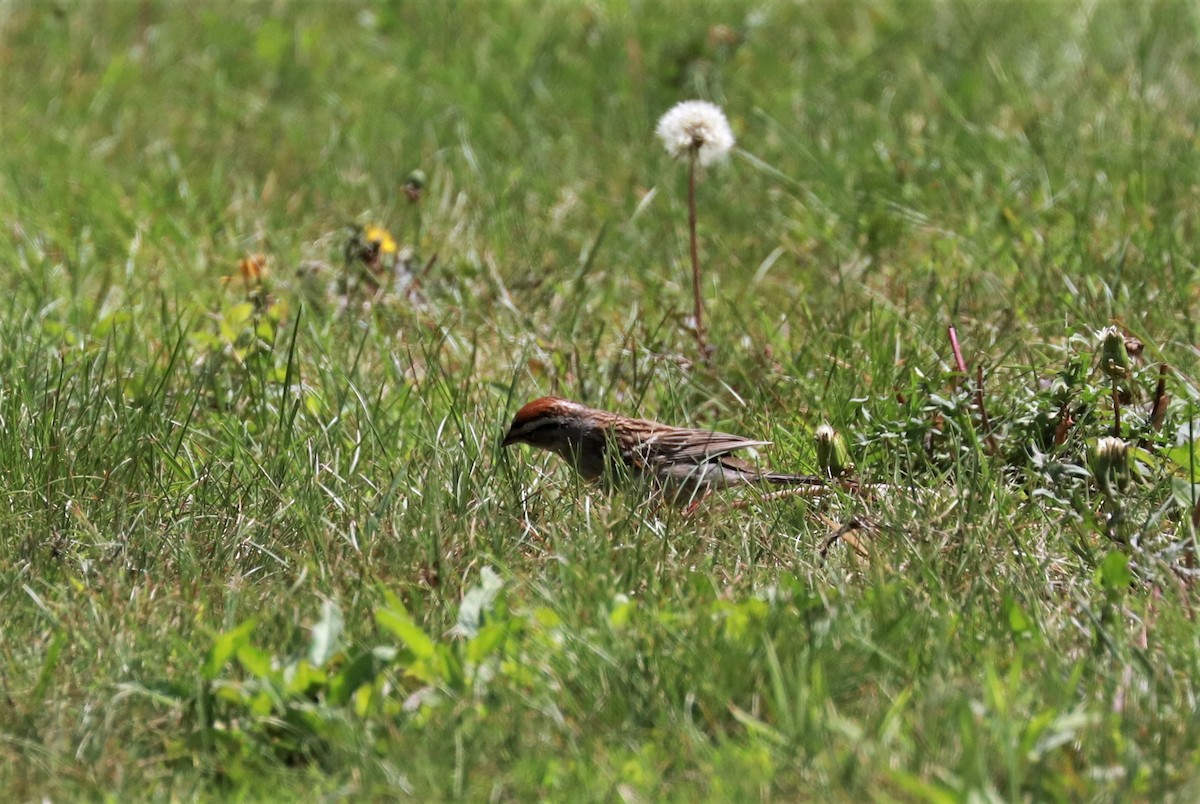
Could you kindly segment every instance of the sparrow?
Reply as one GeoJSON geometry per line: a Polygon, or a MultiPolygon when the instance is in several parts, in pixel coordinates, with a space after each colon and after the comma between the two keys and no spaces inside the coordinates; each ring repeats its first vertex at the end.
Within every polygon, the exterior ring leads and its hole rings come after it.
{"type": "Polygon", "coordinates": [[[590,408],[565,399],[548,396],[531,401],[517,412],[501,446],[523,443],[555,453],[568,462],[586,480],[608,486],[624,475],[648,484],[675,504],[698,504],[711,490],[744,485],[823,486],[825,481],[815,476],[764,471],[730,454],[738,450],[766,446],[769,442],[708,430],[676,427],[590,408]]]}

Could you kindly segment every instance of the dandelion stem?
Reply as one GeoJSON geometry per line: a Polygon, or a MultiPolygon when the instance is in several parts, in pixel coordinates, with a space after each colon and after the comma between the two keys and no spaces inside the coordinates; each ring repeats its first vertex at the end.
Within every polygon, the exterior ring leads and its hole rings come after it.
{"type": "Polygon", "coordinates": [[[703,321],[703,305],[701,287],[701,276],[698,253],[696,200],[696,176],[698,156],[698,148],[693,148],[690,154],[689,163],[688,206],[690,243],[690,252],[693,278],[695,331],[702,353],[706,352],[706,345],[703,321]]]}
{"type": "Polygon", "coordinates": [[[953,386],[957,389],[963,377],[967,376],[968,371],[957,336],[956,329],[952,324],[948,328],[948,333],[955,362],[955,367],[960,376],[954,379],[953,386]]]}
{"type": "Polygon", "coordinates": [[[1117,380],[1113,378],[1112,385],[1112,394],[1114,410],[1114,420],[1113,437],[1121,438],[1121,405],[1120,392],[1117,380]]]}
{"type": "Polygon", "coordinates": [[[1166,382],[1170,369],[1166,363],[1160,363],[1158,380],[1151,410],[1150,422],[1152,430],[1157,431],[1161,430],[1167,411],[1169,400],[1166,389],[1166,382]]]}

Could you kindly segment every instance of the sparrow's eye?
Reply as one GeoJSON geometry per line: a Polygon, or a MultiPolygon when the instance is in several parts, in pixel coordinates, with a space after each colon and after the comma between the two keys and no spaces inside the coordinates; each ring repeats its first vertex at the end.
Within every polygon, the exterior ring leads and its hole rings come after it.
{"type": "Polygon", "coordinates": [[[513,438],[528,441],[537,441],[553,435],[560,427],[559,423],[553,420],[542,419],[522,422],[515,422],[511,430],[513,438]]]}

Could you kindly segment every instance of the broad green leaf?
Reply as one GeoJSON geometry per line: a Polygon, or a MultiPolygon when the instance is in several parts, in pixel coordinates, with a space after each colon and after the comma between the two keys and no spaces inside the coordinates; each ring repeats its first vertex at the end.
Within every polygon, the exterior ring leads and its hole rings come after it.
{"type": "Polygon", "coordinates": [[[892,780],[900,790],[911,794],[913,800],[928,802],[932,804],[953,804],[961,799],[961,797],[918,776],[904,771],[896,771],[891,776],[892,780]]]}
{"type": "Polygon", "coordinates": [[[259,28],[255,40],[255,53],[269,68],[274,69],[279,67],[292,45],[292,33],[291,29],[278,20],[269,18],[264,21],[259,28]]]}
{"type": "Polygon", "coordinates": [[[1191,511],[1194,506],[1200,503],[1200,484],[1191,482],[1184,478],[1176,477],[1171,479],[1171,494],[1176,504],[1185,511],[1191,511]]]}
{"type": "Polygon", "coordinates": [[[624,627],[629,621],[636,605],[635,601],[620,597],[611,611],[609,615],[609,621],[611,626],[618,629],[624,627]]]}
{"type": "Polygon", "coordinates": [[[245,324],[250,321],[254,313],[254,306],[249,302],[243,302],[229,305],[225,310],[225,319],[230,328],[239,329],[245,324]]]}
{"type": "Polygon", "coordinates": [[[315,667],[305,659],[301,659],[288,667],[283,675],[287,692],[295,694],[306,694],[311,692],[315,689],[325,685],[327,678],[326,674],[319,668],[315,667]]]}
{"type": "Polygon", "coordinates": [[[1119,590],[1128,589],[1134,579],[1129,568],[1129,557],[1116,549],[1109,552],[1101,562],[1097,570],[1097,579],[1100,585],[1106,589],[1119,590]]]}
{"type": "Polygon", "coordinates": [[[461,690],[465,685],[465,676],[459,655],[452,645],[443,643],[436,646],[436,653],[435,666],[437,667],[440,679],[452,689],[461,690]]]}
{"type": "Polygon", "coordinates": [[[315,667],[322,667],[337,652],[338,644],[344,625],[344,621],[340,610],[334,602],[326,600],[322,605],[321,618],[312,630],[312,637],[309,648],[309,660],[315,667]]]}
{"type": "Polygon", "coordinates": [[[756,598],[749,598],[736,604],[726,613],[724,623],[724,633],[727,638],[735,640],[756,636],[769,611],[769,605],[763,600],[756,598]]]}
{"type": "Polygon", "coordinates": [[[1163,455],[1185,473],[1192,483],[1200,483],[1200,444],[1185,444],[1169,448],[1163,451],[1163,455]]]}
{"type": "Polygon", "coordinates": [[[407,609],[398,595],[390,589],[380,586],[379,590],[383,598],[386,608],[398,611],[407,612],[407,609]]]}
{"type": "Polygon", "coordinates": [[[562,626],[562,619],[553,609],[546,607],[539,607],[533,613],[533,618],[538,624],[547,629],[554,629],[562,626]]]}
{"type": "Polygon", "coordinates": [[[496,622],[485,625],[467,644],[466,653],[468,661],[476,664],[486,658],[505,642],[509,629],[509,624],[504,622],[496,622]]]}
{"type": "Polygon", "coordinates": [[[250,693],[243,684],[218,683],[215,687],[214,694],[214,698],[237,705],[244,705],[252,700],[250,693]]]}
{"type": "Polygon", "coordinates": [[[481,570],[479,583],[473,587],[464,595],[457,622],[458,630],[463,636],[474,637],[482,626],[487,613],[489,613],[496,598],[503,586],[503,580],[489,567],[485,567],[481,570]]]}
{"type": "Polygon", "coordinates": [[[207,655],[202,671],[205,678],[209,680],[215,679],[222,671],[228,662],[242,645],[246,644],[257,623],[257,618],[252,618],[240,624],[234,628],[219,635],[207,655]]]}
{"type": "Polygon", "coordinates": [[[370,652],[364,652],[345,664],[329,681],[329,702],[339,705],[343,705],[351,699],[363,685],[368,684],[375,679],[377,670],[377,662],[375,656],[370,652]]]}
{"type": "Polygon", "coordinates": [[[428,659],[434,657],[435,643],[419,626],[415,624],[405,611],[393,609],[380,609],[375,611],[375,617],[377,624],[397,637],[413,654],[417,659],[428,659]]]}
{"type": "Polygon", "coordinates": [[[265,690],[260,692],[249,702],[249,706],[251,713],[259,717],[264,717],[270,715],[274,708],[275,702],[275,698],[265,690]]]}
{"type": "Polygon", "coordinates": [[[274,674],[270,654],[248,643],[237,646],[236,656],[239,663],[251,676],[261,679],[270,679],[274,674]]]}
{"type": "Polygon", "coordinates": [[[357,716],[364,717],[369,713],[372,700],[375,693],[375,689],[373,685],[366,684],[360,687],[353,692],[353,708],[357,716]]]}
{"type": "Polygon", "coordinates": [[[1022,635],[1032,631],[1033,624],[1020,605],[1014,600],[1009,598],[1004,601],[1003,607],[1007,616],[1010,632],[1014,635],[1022,635]]]}
{"type": "Polygon", "coordinates": [[[1057,715],[1057,710],[1048,708],[1028,719],[1020,735],[1020,751],[1032,761],[1036,761],[1038,757],[1035,749],[1043,733],[1053,722],[1057,715]]]}

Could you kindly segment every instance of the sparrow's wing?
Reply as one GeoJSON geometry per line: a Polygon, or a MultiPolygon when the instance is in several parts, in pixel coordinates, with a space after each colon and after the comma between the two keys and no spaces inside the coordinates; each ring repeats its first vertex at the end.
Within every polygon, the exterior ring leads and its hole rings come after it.
{"type": "Polygon", "coordinates": [[[693,462],[698,463],[720,457],[737,450],[767,445],[771,442],[754,440],[731,434],[706,430],[662,427],[650,434],[635,451],[636,456],[647,462],[693,462]]]}

